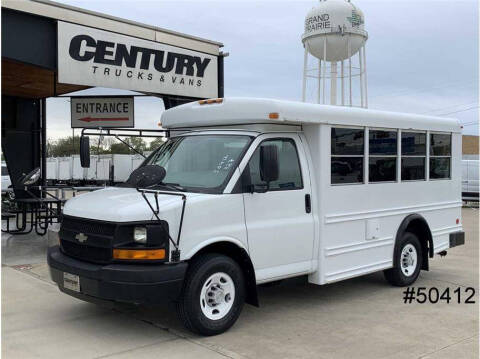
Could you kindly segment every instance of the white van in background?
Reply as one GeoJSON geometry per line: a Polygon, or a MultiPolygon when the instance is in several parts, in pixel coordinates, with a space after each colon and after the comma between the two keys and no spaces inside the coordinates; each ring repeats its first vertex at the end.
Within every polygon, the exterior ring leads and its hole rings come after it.
{"type": "Polygon", "coordinates": [[[427,270],[433,256],[465,242],[461,216],[461,128],[456,120],[408,114],[264,99],[222,98],[194,102],[169,109],[162,114],[162,124],[169,132],[169,139],[148,157],[121,187],[112,187],[82,195],[66,202],[58,243],[49,248],[48,255],[51,277],[63,292],[87,301],[105,300],[123,302],[158,304],[164,299],[176,301],[179,317],[188,329],[204,335],[218,334],[232,326],[240,314],[244,302],[258,306],[256,285],[306,275],[310,283],[322,285],[382,270],[388,282],[397,286],[408,286],[415,282],[421,270],[427,270]]]}
{"type": "Polygon", "coordinates": [[[479,160],[462,160],[462,199],[465,201],[479,201],[479,188],[480,184],[479,179],[479,160]]]}

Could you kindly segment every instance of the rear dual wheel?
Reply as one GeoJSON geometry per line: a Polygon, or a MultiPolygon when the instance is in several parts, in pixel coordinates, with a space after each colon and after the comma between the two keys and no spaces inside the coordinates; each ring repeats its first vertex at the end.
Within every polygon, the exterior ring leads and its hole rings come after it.
{"type": "Polygon", "coordinates": [[[245,283],[242,269],[232,258],[219,254],[210,253],[193,260],[189,268],[182,294],[177,304],[177,314],[187,329],[202,335],[215,335],[224,332],[230,328],[238,318],[243,307],[245,296],[245,283]]]}

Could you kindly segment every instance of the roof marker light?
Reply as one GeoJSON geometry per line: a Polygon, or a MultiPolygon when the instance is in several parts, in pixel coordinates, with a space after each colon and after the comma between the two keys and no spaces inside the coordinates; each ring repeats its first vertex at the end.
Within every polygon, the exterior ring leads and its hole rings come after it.
{"type": "Polygon", "coordinates": [[[214,99],[201,100],[197,102],[201,105],[208,104],[221,103],[223,102],[223,98],[216,98],[214,99]]]}

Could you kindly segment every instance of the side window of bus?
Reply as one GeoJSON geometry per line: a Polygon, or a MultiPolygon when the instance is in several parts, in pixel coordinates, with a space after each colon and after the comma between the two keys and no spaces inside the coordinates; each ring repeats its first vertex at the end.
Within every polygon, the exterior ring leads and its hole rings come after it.
{"type": "Polygon", "coordinates": [[[402,130],[401,137],[401,181],[425,180],[426,167],[426,133],[404,132],[402,130]]]}
{"type": "Polygon", "coordinates": [[[270,191],[281,190],[293,190],[303,188],[301,169],[296,146],[293,139],[287,138],[275,139],[263,141],[258,147],[250,159],[249,164],[249,170],[251,178],[251,184],[256,185],[265,185],[260,176],[260,147],[267,145],[275,145],[278,149],[279,172],[279,176],[278,180],[270,183],[270,191]]]}
{"type": "Polygon", "coordinates": [[[449,179],[451,171],[451,134],[430,134],[430,179],[449,179]]]}
{"type": "Polygon", "coordinates": [[[335,128],[331,128],[331,184],[344,184],[363,183],[364,149],[364,129],[335,128]]]}
{"type": "Polygon", "coordinates": [[[397,173],[396,167],[397,159],[397,131],[374,130],[370,129],[369,132],[369,182],[391,182],[396,181],[397,173]]]}

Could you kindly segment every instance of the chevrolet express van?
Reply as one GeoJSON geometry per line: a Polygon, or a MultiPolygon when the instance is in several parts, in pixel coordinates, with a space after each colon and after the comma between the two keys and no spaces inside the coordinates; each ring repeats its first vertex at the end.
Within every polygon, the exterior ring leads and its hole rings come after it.
{"type": "Polygon", "coordinates": [[[169,131],[168,140],[149,156],[122,186],[112,187],[79,196],[65,203],[58,244],[49,247],[48,260],[52,277],[62,292],[89,301],[101,300],[145,304],[159,304],[166,300],[175,300],[180,318],[188,329],[203,335],[219,334],[232,326],[240,314],[244,302],[258,306],[257,285],[306,274],[310,283],[322,285],[382,270],[388,282],[396,286],[408,286],[415,282],[421,270],[427,270],[433,256],[465,242],[461,219],[461,129],[456,120],[407,114],[263,99],[225,98],[193,102],[165,111],[161,119],[163,127],[169,131]]]}

